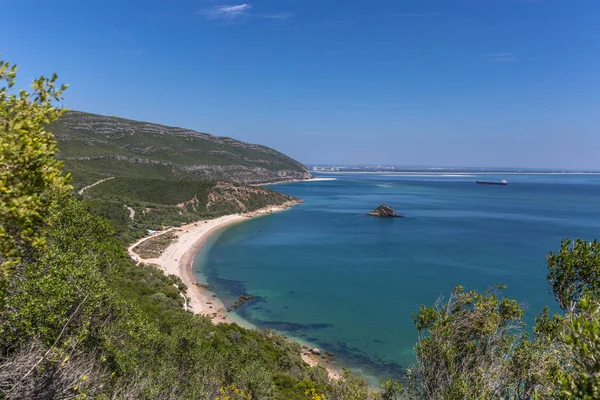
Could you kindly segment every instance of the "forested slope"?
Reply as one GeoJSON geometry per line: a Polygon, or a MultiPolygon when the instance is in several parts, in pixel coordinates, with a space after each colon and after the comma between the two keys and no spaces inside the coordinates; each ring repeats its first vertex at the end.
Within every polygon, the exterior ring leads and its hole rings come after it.
{"type": "Polygon", "coordinates": [[[152,179],[181,180],[191,181],[220,180],[242,183],[259,183],[306,179],[312,177],[304,165],[277,151],[264,146],[242,142],[231,138],[215,136],[186,129],[81,112],[69,111],[51,125],[51,129],[59,144],[59,158],[63,159],[67,170],[73,173],[75,186],[84,185],[109,176],[140,177],[152,179]]]}

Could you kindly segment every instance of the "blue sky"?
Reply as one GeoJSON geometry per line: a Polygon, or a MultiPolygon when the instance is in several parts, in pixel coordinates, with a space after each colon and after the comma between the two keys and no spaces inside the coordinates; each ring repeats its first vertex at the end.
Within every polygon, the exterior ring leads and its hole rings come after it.
{"type": "Polygon", "coordinates": [[[121,0],[87,1],[0,0],[0,54],[21,66],[20,83],[55,71],[70,85],[65,104],[74,109],[174,125],[268,145],[306,163],[384,163],[402,165],[487,166],[600,169],[600,0],[353,0],[183,0],[159,1],[121,0]]]}

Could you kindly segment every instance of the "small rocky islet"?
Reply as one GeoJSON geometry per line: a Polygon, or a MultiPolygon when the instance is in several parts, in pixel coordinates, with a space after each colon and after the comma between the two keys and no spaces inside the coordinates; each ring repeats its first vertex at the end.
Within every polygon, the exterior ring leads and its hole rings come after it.
{"type": "Polygon", "coordinates": [[[375,209],[375,210],[369,213],[366,214],[370,216],[382,217],[403,218],[403,217],[395,212],[393,208],[387,205],[383,204],[379,206],[375,209]]]}

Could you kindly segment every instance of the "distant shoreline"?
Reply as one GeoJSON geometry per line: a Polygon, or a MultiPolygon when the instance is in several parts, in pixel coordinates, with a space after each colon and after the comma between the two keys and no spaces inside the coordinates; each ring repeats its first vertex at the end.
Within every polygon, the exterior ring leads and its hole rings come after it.
{"type": "Polygon", "coordinates": [[[314,174],[321,175],[344,174],[377,174],[400,175],[466,175],[464,176],[473,175],[600,175],[600,172],[537,172],[493,171],[452,171],[445,170],[441,171],[323,171],[310,171],[314,174]]]}
{"type": "Polygon", "coordinates": [[[293,183],[304,182],[325,181],[330,181],[338,179],[336,178],[313,178],[309,179],[287,180],[283,181],[271,182],[256,184],[253,186],[266,186],[279,185],[293,183]]]}

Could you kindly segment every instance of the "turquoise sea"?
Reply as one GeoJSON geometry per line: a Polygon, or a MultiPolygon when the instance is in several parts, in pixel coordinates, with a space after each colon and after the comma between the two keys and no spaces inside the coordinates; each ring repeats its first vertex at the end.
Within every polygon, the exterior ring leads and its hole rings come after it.
{"type": "Polygon", "coordinates": [[[459,283],[469,289],[483,289],[498,283],[507,285],[506,294],[525,303],[530,321],[546,305],[555,305],[546,282],[545,254],[559,247],[561,239],[567,237],[591,240],[600,236],[600,175],[413,175],[391,174],[337,174],[336,180],[292,183],[271,187],[276,190],[300,197],[305,203],[292,209],[232,226],[212,238],[211,243],[196,260],[195,268],[213,287],[216,294],[230,305],[241,293],[258,297],[237,311],[241,317],[259,327],[277,330],[331,352],[346,366],[365,376],[380,378],[399,375],[414,361],[413,348],[416,338],[412,317],[421,304],[432,304],[459,283]],[[364,215],[382,203],[393,206],[405,219],[383,219],[364,215]],[[508,179],[509,186],[476,185],[476,179],[493,180],[508,179]]]}

